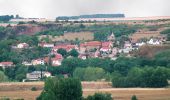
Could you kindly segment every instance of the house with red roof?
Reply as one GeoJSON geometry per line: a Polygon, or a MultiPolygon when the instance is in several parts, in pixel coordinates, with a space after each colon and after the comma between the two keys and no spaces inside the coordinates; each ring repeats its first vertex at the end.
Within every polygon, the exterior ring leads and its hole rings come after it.
{"type": "Polygon", "coordinates": [[[87,54],[81,54],[77,57],[84,60],[88,59],[87,58],[87,54]]]}
{"type": "Polygon", "coordinates": [[[10,67],[14,67],[14,66],[13,62],[0,62],[0,67],[2,67],[4,69],[10,67]]]}
{"type": "Polygon", "coordinates": [[[106,41],[108,42],[102,42],[102,47],[100,49],[101,52],[109,52],[107,53],[111,52],[113,45],[114,44],[110,41],[106,41]]]}
{"type": "Polygon", "coordinates": [[[98,41],[89,41],[91,42],[87,42],[80,44],[80,53],[84,53],[86,50],[89,51],[93,49],[97,49],[101,48],[102,44],[102,42],[98,41]]]}
{"type": "Polygon", "coordinates": [[[54,46],[54,44],[53,43],[49,43],[41,42],[43,43],[39,43],[38,46],[46,48],[53,48],[54,46]]]}
{"type": "Polygon", "coordinates": [[[51,58],[51,62],[52,66],[60,66],[63,59],[62,55],[60,54],[56,54],[54,58],[51,58]]]}
{"type": "Polygon", "coordinates": [[[78,50],[78,46],[76,45],[72,45],[68,44],[70,45],[65,44],[67,45],[64,44],[62,45],[58,45],[53,47],[52,51],[56,51],[55,52],[59,49],[65,49],[67,51],[72,51],[70,50],[74,49],[78,50]]]}

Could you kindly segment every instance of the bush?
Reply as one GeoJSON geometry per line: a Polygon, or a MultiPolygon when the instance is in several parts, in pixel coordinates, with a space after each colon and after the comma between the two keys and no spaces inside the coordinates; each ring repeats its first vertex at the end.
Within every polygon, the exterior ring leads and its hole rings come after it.
{"type": "Polygon", "coordinates": [[[106,94],[100,93],[96,93],[92,96],[88,96],[85,100],[113,100],[111,96],[111,94],[104,93],[106,94]]]}
{"type": "Polygon", "coordinates": [[[133,95],[131,99],[132,100],[138,100],[136,96],[137,95],[133,95]]]}
{"type": "Polygon", "coordinates": [[[37,91],[37,88],[36,87],[32,87],[31,90],[33,91],[37,91]]]}

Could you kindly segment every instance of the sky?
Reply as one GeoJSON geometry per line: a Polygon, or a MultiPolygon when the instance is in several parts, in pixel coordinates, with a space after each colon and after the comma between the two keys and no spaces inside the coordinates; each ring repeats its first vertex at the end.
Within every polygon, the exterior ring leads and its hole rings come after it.
{"type": "Polygon", "coordinates": [[[73,16],[85,14],[114,14],[121,13],[125,14],[126,17],[140,17],[159,16],[170,16],[170,0],[0,0],[0,15],[5,15],[9,14],[10,15],[14,15],[18,14],[23,17],[36,18],[50,18],[52,19],[58,16],[73,16]]]}

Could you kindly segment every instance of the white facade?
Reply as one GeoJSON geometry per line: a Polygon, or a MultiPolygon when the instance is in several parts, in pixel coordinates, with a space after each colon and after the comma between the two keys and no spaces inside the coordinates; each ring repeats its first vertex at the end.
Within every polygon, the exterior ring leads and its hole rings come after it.
{"type": "Polygon", "coordinates": [[[28,48],[30,46],[26,43],[21,43],[17,45],[17,48],[21,49],[24,48],[28,48]]]}
{"type": "Polygon", "coordinates": [[[151,39],[146,43],[153,45],[160,45],[161,43],[159,40],[155,39],[151,39]]]}
{"type": "Polygon", "coordinates": [[[32,60],[32,65],[44,65],[45,63],[46,62],[42,59],[38,59],[36,60],[32,60]]]}
{"type": "Polygon", "coordinates": [[[45,77],[50,77],[51,75],[51,73],[43,71],[42,72],[40,71],[35,71],[31,73],[27,73],[26,78],[29,80],[38,80],[45,77]]]}

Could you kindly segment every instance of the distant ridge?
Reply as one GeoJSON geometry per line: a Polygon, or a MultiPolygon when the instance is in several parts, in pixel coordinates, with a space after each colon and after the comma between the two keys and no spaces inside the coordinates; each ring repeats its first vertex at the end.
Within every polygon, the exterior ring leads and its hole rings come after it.
{"type": "Polygon", "coordinates": [[[81,19],[86,18],[84,19],[91,18],[123,18],[126,16],[123,14],[90,14],[92,15],[87,15],[73,16],[60,16],[55,19],[60,20],[74,20],[81,19]]]}

